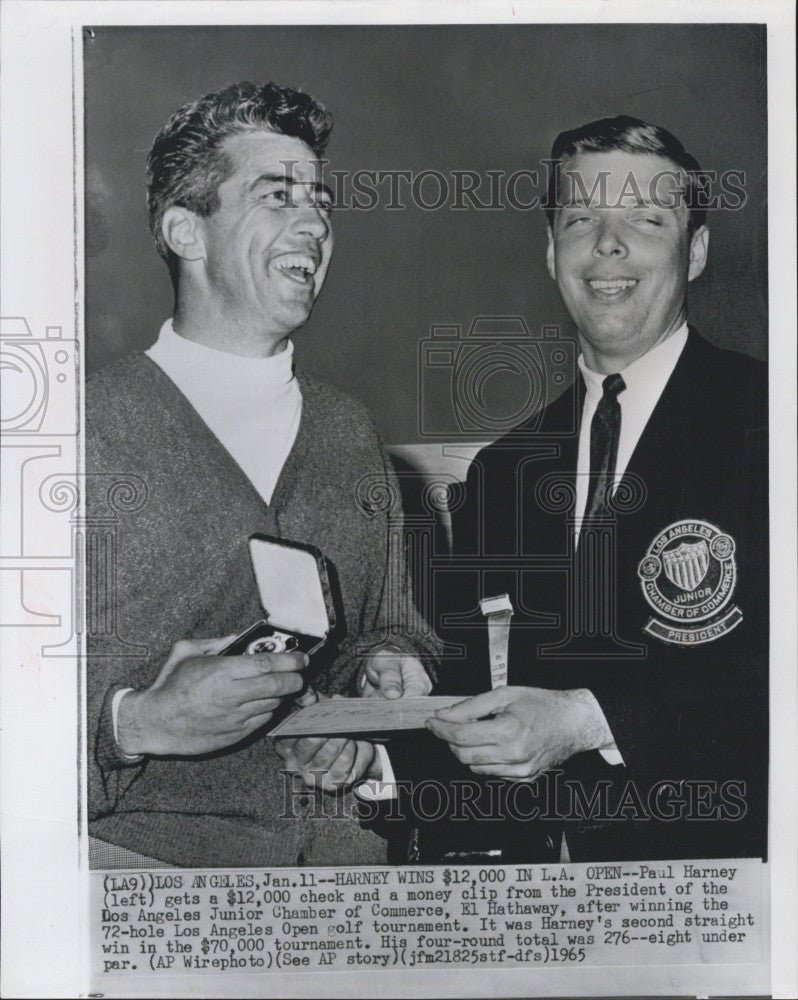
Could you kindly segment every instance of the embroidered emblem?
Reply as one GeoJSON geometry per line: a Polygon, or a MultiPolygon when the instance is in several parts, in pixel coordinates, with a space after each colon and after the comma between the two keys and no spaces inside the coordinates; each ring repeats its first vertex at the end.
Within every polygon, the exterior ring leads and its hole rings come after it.
{"type": "Polygon", "coordinates": [[[683,543],[673,550],[663,552],[663,564],[665,573],[668,579],[677,586],[684,590],[693,590],[697,589],[705,577],[709,564],[709,553],[705,540],[694,544],[683,543]]]}
{"type": "Polygon", "coordinates": [[[638,574],[646,601],[662,618],[651,617],[643,631],[668,643],[683,645],[701,644],[715,640],[738,625],[743,617],[739,607],[730,604],[736,584],[735,544],[733,539],[711,523],[700,520],[683,520],[667,526],[654,540],[638,566],[638,574]]]}

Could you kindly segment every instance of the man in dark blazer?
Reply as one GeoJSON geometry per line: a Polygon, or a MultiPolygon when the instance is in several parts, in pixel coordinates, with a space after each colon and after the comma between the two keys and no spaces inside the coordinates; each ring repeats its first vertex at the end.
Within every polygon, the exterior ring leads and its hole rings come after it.
{"type": "MultiPolygon", "coordinates": [[[[441,626],[441,636],[468,646],[468,670],[458,689],[485,692],[490,685],[489,662],[508,660],[508,682],[438,714],[427,726],[467,768],[459,776],[485,775],[495,802],[500,790],[505,824],[484,823],[483,848],[493,847],[492,860],[593,860],[766,855],[768,590],[767,469],[767,381],[763,364],[712,345],[686,324],[686,287],[706,266],[708,236],[696,162],[671,133],[634,118],[603,119],[557,137],[552,153],[547,266],[575,323],[581,352],[577,382],[536,417],[477,454],[468,476],[466,504],[454,521],[455,561],[445,580],[450,627],[441,626]],[[505,651],[506,617],[482,618],[479,601],[507,593],[514,608],[505,651]]],[[[457,856],[458,825],[421,825],[421,860],[457,856]]]]}

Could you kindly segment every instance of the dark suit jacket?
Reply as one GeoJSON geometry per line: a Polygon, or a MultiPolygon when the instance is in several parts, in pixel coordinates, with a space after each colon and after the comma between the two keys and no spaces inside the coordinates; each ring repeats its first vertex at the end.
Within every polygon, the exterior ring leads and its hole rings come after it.
{"type": "MultiPolygon", "coordinates": [[[[573,492],[583,394],[581,379],[537,417],[479,453],[469,471],[466,503],[455,519],[453,571],[440,578],[437,627],[445,641],[466,645],[468,656],[443,667],[440,687],[465,693],[489,689],[487,630],[477,607],[480,597],[508,592],[514,605],[509,648],[509,684],[561,689],[588,688],[597,696],[626,765],[611,768],[597,751],[573,756],[557,775],[547,774],[537,801],[548,818],[504,824],[481,837],[503,851],[502,860],[544,860],[558,857],[562,822],[572,860],[766,855],[768,531],[767,478],[767,384],[765,366],[745,356],[715,348],[693,332],[636,448],[615,496],[616,515],[606,524],[583,525],[578,551],[573,553],[573,492]],[[642,564],[659,537],[659,576],[648,588],[661,607],[647,601],[640,572],[652,573],[652,562],[642,564]],[[679,575],[679,558],[695,561],[693,581],[706,573],[697,589],[679,575]],[[678,621],[678,601],[698,610],[701,621],[678,621]],[[722,605],[705,617],[705,601],[688,595],[704,592],[722,605]],[[674,556],[680,529],[687,547],[674,556]],[[672,541],[662,532],[675,525],[672,541]]],[[[427,858],[461,840],[464,825],[426,828],[427,858]]],[[[450,778],[458,773],[453,757],[442,766],[450,778]]],[[[399,774],[414,765],[397,752],[399,774]]]]}

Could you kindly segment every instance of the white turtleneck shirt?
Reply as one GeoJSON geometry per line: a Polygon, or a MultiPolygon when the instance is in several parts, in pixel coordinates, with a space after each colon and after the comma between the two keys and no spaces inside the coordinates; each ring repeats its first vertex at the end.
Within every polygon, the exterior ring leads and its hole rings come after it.
{"type": "Polygon", "coordinates": [[[265,358],[234,355],[198,344],[177,334],[170,319],[163,324],[157,342],[145,352],[176,385],[248,477],[264,500],[269,503],[281,471],[295,441],[301,417],[302,397],[293,369],[293,345],[290,341],[282,352],[265,358]]]}

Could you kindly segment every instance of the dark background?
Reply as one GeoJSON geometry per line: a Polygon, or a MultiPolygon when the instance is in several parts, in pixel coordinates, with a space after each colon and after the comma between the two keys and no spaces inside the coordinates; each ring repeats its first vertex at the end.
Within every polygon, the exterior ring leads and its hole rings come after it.
{"type": "MultiPolygon", "coordinates": [[[[512,171],[539,166],[559,131],[605,115],[628,113],[665,126],[680,138],[705,169],[745,171],[747,203],[741,210],[712,213],[709,266],[690,289],[690,319],[713,342],[764,358],[767,352],[766,141],[765,31],[757,25],[536,25],[369,27],[97,28],[85,33],[86,235],[86,358],[88,371],[153,342],[172,305],[170,280],[148,234],[143,165],[156,132],[180,105],[237,80],[270,81],[306,90],[331,108],[336,122],[328,152],[332,169],[512,171]]],[[[295,336],[297,359],[306,370],[348,391],[369,406],[384,437],[394,444],[420,441],[418,410],[418,346],[434,324],[469,324],[476,315],[521,315],[535,332],[545,323],[572,327],[544,267],[545,227],[541,210],[386,210],[384,199],[373,211],[340,210],[335,212],[336,249],[326,285],[308,325],[295,336]]],[[[445,379],[437,381],[429,419],[445,427],[450,406],[445,379]]]]}

